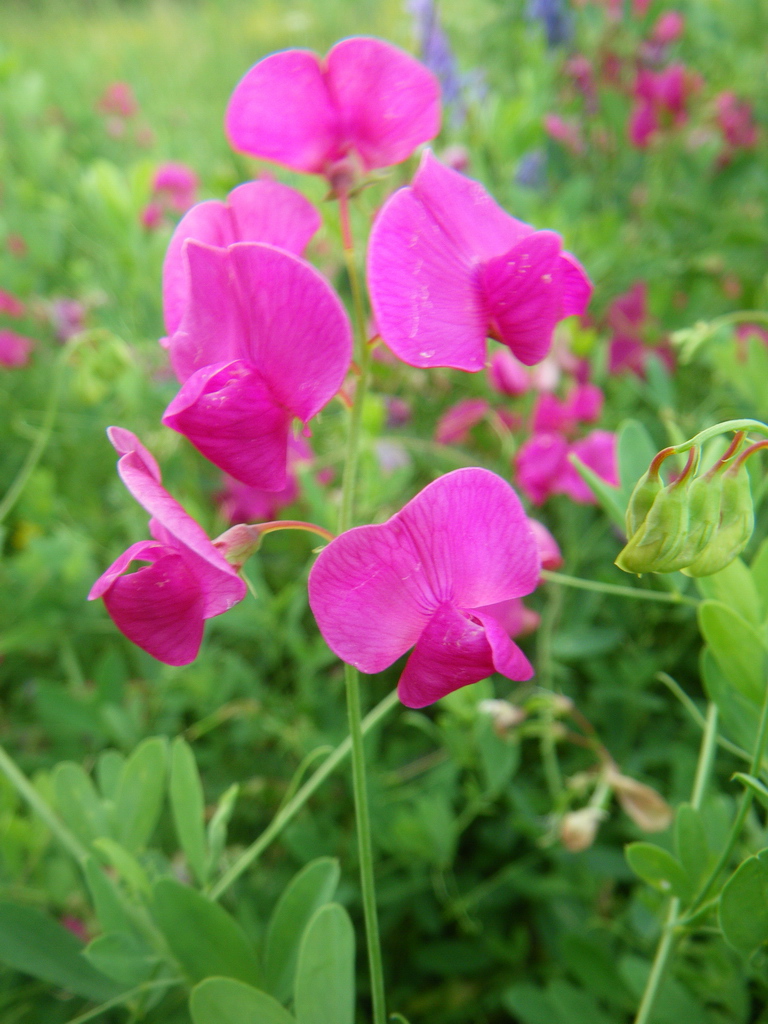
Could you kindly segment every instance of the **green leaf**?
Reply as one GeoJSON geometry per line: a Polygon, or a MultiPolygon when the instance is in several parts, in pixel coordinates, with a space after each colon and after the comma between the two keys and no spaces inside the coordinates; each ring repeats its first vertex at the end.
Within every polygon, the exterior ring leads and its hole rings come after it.
{"type": "Polygon", "coordinates": [[[193,1024],[295,1024],[294,1019],[272,996],[241,982],[226,978],[212,977],[202,982],[193,989],[190,998],[190,1008],[193,1024]]]}
{"type": "Polygon", "coordinates": [[[0,962],[16,970],[33,976],[67,991],[97,1002],[105,1001],[117,995],[122,989],[91,965],[82,954],[84,947],[74,934],[60,925],[46,914],[37,909],[8,902],[0,902],[0,962]]]}
{"type": "Polygon", "coordinates": [[[765,685],[765,663],[767,650],[758,631],[741,617],[721,602],[706,599],[699,605],[698,612],[700,629],[711,650],[719,667],[731,683],[744,697],[756,703],[761,703],[765,685]]]}
{"type": "Polygon", "coordinates": [[[693,896],[693,887],[682,864],[669,852],[654,844],[642,842],[628,844],[625,850],[626,859],[634,872],[642,879],[655,888],[663,892],[667,892],[686,900],[693,896]]]}
{"type": "Polygon", "coordinates": [[[167,741],[162,737],[155,737],[142,741],[126,762],[115,795],[115,818],[119,842],[132,853],[144,848],[154,830],[161,811],[164,793],[167,761],[167,741]]]}
{"type": "Polygon", "coordinates": [[[94,848],[101,853],[108,864],[114,868],[121,877],[136,894],[150,895],[150,886],[146,873],[134,856],[118,843],[108,838],[102,838],[94,842],[94,848]]]}
{"type": "Polygon", "coordinates": [[[221,906],[203,896],[197,891],[174,880],[166,878],[158,881],[153,888],[153,916],[173,954],[194,983],[214,975],[233,978],[258,986],[260,980],[256,953],[241,927],[221,906]]]}
{"type": "Polygon", "coordinates": [[[756,739],[758,718],[754,702],[748,700],[739,692],[731,684],[719,667],[709,647],[703,647],[700,659],[700,674],[707,697],[716,704],[722,722],[723,732],[743,749],[749,751],[753,750],[756,739]]]}
{"type": "Polygon", "coordinates": [[[307,924],[319,908],[332,900],[339,882],[340,872],[338,861],[332,858],[320,858],[306,865],[292,880],[283,892],[270,919],[267,933],[265,953],[265,969],[266,987],[278,1000],[285,1002],[291,997],[300,943],[307,924]]]}
{"type": "Polygon", "coordinates": [[[95,939],[84,949],[84,954],[97,970],[118,982],[131,987],[138,985],[150,977],[158,964],[158,957],[148,946],[133,934],[121,932],[110,932],[95,939]]]}
{"type": "Polygon", "coordinates": [[[721,602],[754,626],[759,626],[762,620],[761,600],[752,574],[741,558],[736,558],[727,566],[714,574],[697,578],[696,583],[703,597],[721,602]]]}
{"type": "Polygon", "coordinates": [[[629,419],[620,426],[617,443],[617,457],[621,492],[625,507],[638,480],[644,475],[657,452],[657,448],[645,427],[638,421],[629,419]]]}
{"type": "Polygon", "coordinates": [[[589,467],[584,464],[573,452],[567,457],[579,475],[590,488],[604,511],[623,534],[626,528],[625,519],[625,509],[626,505],[618,488],[608,484],[589,467]]]}
{"type": "Polygon", "coordinates": [[[120,931],[130,931],[133,927],[133,921],[126,904],[118,888],[99,866],[93,858],[89,858],[84,865],[84,873],[99,924],[104,932],[120,931]]]}
{"type": "Polygon", "coordinates": [[[719,913],[720,926],[728,943],[743,955],[747,957],[768,941],[768,850],[763,850],[760,854],[749,858],[742,863],[725,885],[720,898],[719,913]]]}
{"type": "Polygon", "coordinates": [[[761,622],[768,616],[768,538],[766,538],[759,547],[750,565],[750,572],[761,603],[761,622]]]}
{"type": "Polygon", "coordinates": [[[389,1014],[389,1021],[393,1024],[409,1024],[409,1021],[400,1013],[395,1012],[389,1014]]]}
{"type": "Polygon", "coordinates": [[[492,719],[486,715],[480,715],[475,722],[474,731],[486,786],[490,793],[498,794],[507,786],[518,766],[520,758],[520,747],[518,742],[498,736],[494,729],[492,719]]]}
{"type": "Polygon", "coordinates": [[[99,755],[96,765],[96,776],[100,791],[105,800],[114,800],[126,761],[125,757],[119,752],[115,750],[107,750],[99,755]]]}
{"type": "Polygon", "coordinates": [[[768,788],[760,780],[749,774],[737,772],[733,776],[734,779],[739,781],[752,791],[757,799],[763,807],[768,808],[768,788]]]}
{"type": "Polygon", "coordinates": [[[178,737],[172,745],[170,783],[169,787],[171,806],[177,835],[186,859],[198,882],[202,885],[206,884],[208,872],[208,855],[204,817],[205,806],[202,786],[193,752],[183,738],[178,737]]]}
{"type": "Polygon", "coordinates": [[[704,827],[700,813],[689,804],[683,804],[677,809],[674,828],[675,852],[691,882],[693,888],[697,889],[707,870],[709,859],[709,851],[704,827]]]}
{"type": "Polygon", "coordinates": [[[299,953],[294,996],[297,1024],[354,1024],[355,992],[354,962],[355,958],[355,940],[353,927],[348,914],[339,904],[330,903],[320,908],[310,920],[303,937],[299,953]]]}
{"type": "Polygon", "coordinates": [[[503,997],[503,1002],[506,1008],[523,1024],[564,1024],[562,1018],[555,1012],[551,1002],[545,992],[536,986],[525,982],[514,985],[506,991],[503,997]]]}
{"type": "Polygon", "coordinates": [[[53,782],[56,806],[63,820],[81,841],[88,847],[96,839],[110,834],[107,814],[90,778],[80,765],[70,762],[63,762],[56,766],[53,775],[53,782]]]}

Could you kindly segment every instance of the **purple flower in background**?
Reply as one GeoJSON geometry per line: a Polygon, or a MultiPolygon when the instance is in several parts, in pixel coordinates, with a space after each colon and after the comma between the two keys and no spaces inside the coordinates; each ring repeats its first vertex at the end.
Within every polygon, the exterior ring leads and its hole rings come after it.
{"type": "Polygon", "coordinates": [[[189,664],[197,655],[203,637],[204,620],[225,612],[245,596],[246,586],[201,528],[162,487],[160,470],[154,458],[133,433],[122,428],[110,427],[107,432],[111,442],[120,455],[117,471],[129,492],[150,515],[149,531],[153,539],[134,543],[111,565],[92,587],[87,599],[103,598],[108,612],[119,629],[134,643],[159,660],[174,666],[189,664]],[[149,563],[135,572],[127,572],[134,561],[149,563]]]}
{"type": "Polygon", "coordinates": [[[523,155],[518,165],[514,180],[520,186],[532,189],[539,189],[543,187],[545,180],[547,160],[546,153],[540,149],[534,149],[523,155]]]}
{"type": "Polygon", "coordinates": [[[565,0],[528,0],[526,14],[529,20],[536,20],[541,22],[545,31],[548,47],[555,47],[569,41],[573,34],[573,24],[568,12],[565,0]]]}
{"type": "Polygon", "coordinates": [[[448,104],[458,104],[462,97],[463,85],[456,58],[444,29],[440,22],[435,0],[409,0],[407,6],[415,21],[421,59],[424,63],[437,77],[441,86],[443,99],[448,104]]]}
{"type": "Polygon", "coordinates": [[[327,644],[339,657],[366,673],[381,672],[414,646],[398,684],[400,700],[409,707],[424,707],[458,688],[481,680],[496,672],[516,680],[530,679],[534,670],[492,608],[529,593],[537,586],[541,564],[537,541],[520,502],[510,485],[488,470],[467,467],[447,474],[430,484],[385,524],[357,527],[336,538],[321,553],[309,576],[309,602],[327,644]]]}

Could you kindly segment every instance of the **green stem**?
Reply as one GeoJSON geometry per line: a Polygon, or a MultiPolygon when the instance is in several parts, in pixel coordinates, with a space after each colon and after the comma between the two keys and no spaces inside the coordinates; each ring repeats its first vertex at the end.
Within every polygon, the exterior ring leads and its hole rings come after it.
{"type": "MultiPolygon", "coordinates": [[[[655,1000],[673,948],[680,907],[680,898],[674,897],[670,902],[663,930],[634,1024],[648,1024],[655,1000]]],[[[713,761],[716,744],[718,715],[716,706],[710,703],[706,720],[706,728],[701,742],[691,802],[695,809],[699,809],[705,792],[713,761]]]]}
{"type": "Polygon", "coordinates": [[[54,377],[42,423],[36,438],[14,480],[0,503],[0,523],[2,523],[11,510],[22,493],[39,462],[50,440],[62,393],[64,377],[63,369],[64,363],[76,346],[76,342],[62,348],[54,363],[54,377]]]}
{"type": "MultiPolygon", "coordinates": [[[[349,735],[322,764],[283,807],[264,831],[238,858],[212,887],[209,893],[211,899],[218,900],[230,887],[251,865],[277,837],[323,783],[346,758],[353,746],[349,735]]],[[[398,703],[397,693],[393,691],[376,706],[364,719],[361,727],[364,735],[376,726],[398,703]]]]}
{"type": "Polygon", "coordinates": [[[160,979],[143,983],[134,988],[122,993],[79,1016],[70,1020],[67,1024],[85,1024],[112,1009],[148,992],[162,988],[176,987],[182,983],[180,979],[160,979]]]}
{"type": "MultiPolygon", "coordinates": [[[[728,836],[725,846],[715,866],[694,901],[688,909],[688,917],[692,916],[707,899],[720,874],[727,866],[752,804],[754,793],[752,789],[746,788],[743,793],[737,814],[728,836]]],[[[764,696],[756,743],[750,766],[749,773],[754,776],[759,773],[768,737],[768,684],[764,696]]]]}
{"type": "Polygon", "coordinates": [[[620,585],[604,583],[579,578],[548,570],[541,570],[541,576],[545,581],[584,590],[643,600],[661,602],[671,604],[680,604],[695,606],[699,604],[699,600],[677,593],[669,593],[647,590],[620,585]]]}
{"type": "Polygon", "coordinates": [[[2,746],[0,746],[0,769],[21,796],[45,823],[53,834],[75,859],[81,863],[85,861],[89,855],[87,850],[40,795],[29,780],[2,746]]]}
{"type": "MultiPolygon", "coordinates": [[[[353,787],[357,830],[361,886],[368,954],[374,1024],[386,1024],[385,990],[375,888],[375,878],[367,786],[358,669],[346,663],[344,667],[352,757],[353,787]]],[[[352,292],[357,338],[357,351],[360,372],[351,412],[338,529],[340,534],[353,526],[361,421],[368,384],[370,355],[366,334],[362,291],[358,275],[349,216],[348,197],[342,194],[339,198],[339,205],[345,256],[352,292]]]]}
{"type": "Polygon", "coordinates": [[[736,419],[721,422],[703,430],[687,441],[672,447],[674,453],[681,454],[696,446],[701,445],[712,438],[726,432],[737,431],[753,431],[768,436],[768,425],[760,421],[752,419],[736,419]]]}
{"type": "MultiPolygon", "coordinates": [[[[654,677],[665,685],[677,697],[692,719],[702,731],[707,729],[707,721],[694,702],[676,681],[665,672],[660,672],[654,677]]],[[[725,750],[737,757],[748,762],[751,762],[751,755],[735,744],[718,734],[715,742],[725,750]]]]}

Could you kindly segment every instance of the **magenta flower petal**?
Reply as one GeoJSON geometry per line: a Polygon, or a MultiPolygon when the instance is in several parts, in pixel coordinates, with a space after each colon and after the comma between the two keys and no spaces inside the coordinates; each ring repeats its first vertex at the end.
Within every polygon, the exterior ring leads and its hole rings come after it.
{"type": "MultiPolygon", "coordinates": [[[[617,454],[617,439],[614,433],[602,430],[595,430],[572,445],[571,452],[607,483],[615,487],[619,486],[617,454]]],[[[570,462],[566,460],[557,487],[558,491],[566,494],[578,503],[591,504],[596,503],[596,499],[589,485],[584,481],[570,462]]]]}
{"type": "Polygon", "coordinates": [[[242,359],[203,368],[190,377],[168,407],[163,417],[164,424],[184,435],[203,455],[220,468],[244,483],[267,490],[278,491],[285,487],[287,480],[287,450],[291,413],[278,404],[259,371],[242,359]]]}
{"type": "Polygon", "coordinates": [[[482,271],[482,282],[490,321],[494,336],[508,346],[519,360],[527,366],[543,360],[551,345],[552,332],[562,313],[563,264],[560,258],[561,246],[559,236],[552,232],[543,231],[530,234],[506,253],[486,262],[482,271]]]}
{"type": "Polygon", "coordinates": [[[491,649],[494,670],[500,674],[517,681],[524,681],[533,677],[534,673],[533,667],[528,659],[517,645],[510,639],[510,633],[498,619],[487,609],[476,609],[472,614],[479,619],[485,629],[487,641],[491,649]]]}
{"type": "Polygon", "coordinates": [[[133,453],[139,458],[145,469],[157,482],[161,483],[161,473],[156,460],[135,434],[125,428],[110,425],[106,430],[108,438],[115,449],[121,456],[133,453]]]}
{"type": "Polygon", "coordinates": [[[492,335],[508,345],[523,363],[531,364],[544,357],[551,341],[552,329],[559,319],[585,309],[591,286],[578,262],[562,251],[559,236],[551,232],[538,232],[504,212],[479,184],[442,165],[427,150],[412,185],[396,193],[384,204],[371,234],[368,262],[368,278],[374,314],[383,340],[403,361],[415,366],[448,366],[474,372],[485,366],[486,337],[492,335]]]}
{"type": "Polygon", "coordinates": [[[412,706],[422,706],[458,687],[485,677],[495,669],[529,672],[529,666],[501,638],[502,628],[485,607],[531,592],[537,584],[540,564],[536,541],[519,501],[508,483],[485,469],[464,469],[445,475],[428,486],[386,523],[349,530],[323,550],[309,576],[309,601],[325,640],[338,656],[366,672],[380,672],[417,643],[401,682],[401,699],[412,706]]]}
{"type": "Polygon", "coordinates": [[[148,566],[128,575],[121,575],[103,595],[108,612],[119,629],[135,644],[164,663],[176,666],[188,664],[196,657],[202,640],[204,620],[204,597],[198,580],[181,555],[174,553],[164,553],[148,566]]]}
{"type": "Polygon", "coordinates": [[[373,227],[369,245],[368,280],[375,317],[383,339],[399,358],[411,365],[423,367],[448,365],[474,373],[484,366],[487,319],[479,286],[463,254],[447,242],[445,233],[411,189],[401,189],[388,200],[373,227]]]}
{"type": "Polygon", "coordinates": [[[440,89],[436,77],[424,66],[407,53],[379,39],[362,37],[342,40],[331,49],[326,59],[328,88],[341,115],[342,136],[357,150],[366,169],[386,167],[406,160],[418,145],[435,137],[440,130],[440,89]]]}
{"type": "Polygon", "coordinates": [[[533,504],[541,504],[555,491],[556,485],[567,465],[569,446],[566,438],[557,433],[538,433],[525,441],[516,454],[515,458],[516,482],[533,504]]]}
{"type": "Polygon", "coordinates": [[[27,365],[34,344],[33,340],[10,330],[0,328],[0,366],[15,368],[27,365]]]}
{"type": "Polygon", "coordinates": [[[163,306],[166,330],[170,336],[179,328],[187,298],[188,288],[186,278],[187,271],[182,252],[184,242],[189,238],[212,246],[226,247],[240,241],[264,242],[300,255],[321,223],[320,215],[308,200],[295,190],[278,182],[264,180],[245,183],[230,192],[225,202],[210,200],[198,204],[188,211],[178,224],[169,244],[163,267],[163,306]]]}
{"type": "Polygon", "coordinates": [[[225,131],[234,150],[279,163],[298,171],[321,174],[328,163],[340,157],[341,117],[327,87],[320,59],[313,52],[302,50],[289,50],[270,55],[251,68],[237,85],[231,98],[225,115],[225,131]]]}
{"type": "Polygon", "coordinates": [[[489,381],[496,390],[503,394],[511,396],[518,396],[527,392],[532,386],[528,371],[520,361],[516,359],[508,349],[499,349],[493,353],[489,367],[489,381]]]}

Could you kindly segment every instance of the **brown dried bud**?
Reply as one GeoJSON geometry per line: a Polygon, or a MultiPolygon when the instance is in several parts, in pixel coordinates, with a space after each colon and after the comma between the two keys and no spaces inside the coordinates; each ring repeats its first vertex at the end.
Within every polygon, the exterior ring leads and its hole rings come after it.
{"type": "Polygon", "coordinates": [[[527,716],[523,709],[505,700],[497,699],[487,699],[479,702],[478,709],[481,713],[489,715],[492,720],[494,730],[500,737],[504,737],[509,731],[523,722],[527,716]]]}
{"type": "Polygon", "coordinates": [[[571,852],[580,852],[590,847],[595,840],[600,823],[607,817],[607,811],[598,807],[588,806],[581,809],[565,814],[560,823],[559,834],[562,844],[571,852]]]}
{"type": "Polygon", "coordinates": [[[638,827],[647,832],[660,832],[669,827],[673,818],[673,810],[655,789],[620,773],[615,769],[609,769],[606,780],[613,789],[622,808],[638,827]]]}

